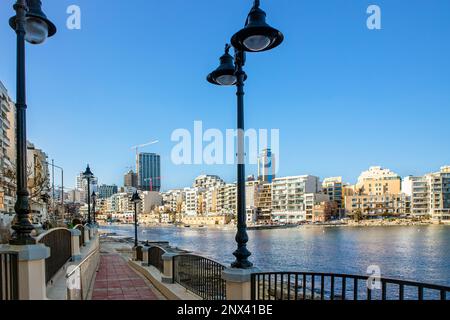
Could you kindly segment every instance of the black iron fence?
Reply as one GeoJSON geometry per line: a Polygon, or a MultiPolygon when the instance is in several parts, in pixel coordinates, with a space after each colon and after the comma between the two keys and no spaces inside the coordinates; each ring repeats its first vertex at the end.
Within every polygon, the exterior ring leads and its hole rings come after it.
{"type": "Polygon", "coordinates": [[[150,247],[148,250],[148,265],[150,265],[156,268],[162,273],[164,272],[164,262],[162,257],[166,252],[165,250],[159,247],[153,246],[155,247],[150,247]]]}
{"type": "Polygon", "coordinates": [[[226,300],[226,287],[225,282],[222,278],[222,272],[226,267],[217,262],[206,258],[194,255],[180,255],[173,258],[173,281],[177,283],[206,300],[226,300]]]}
{"type": "Polygon", "coordinates": [[[6,253],[0,253],[0,300],[19,300],[18,291],[18,253],[6,253]]]}
{"type": "Polygon", "coordinates": [[[81,236],[79,238],[79,246],[81,250],[81,247],[85,245],[84,230],[85,227],[84,226],[80,224],[80,225],[75,226],[74,230],[75,229],[80,230],[81,234],[81,236]]]}
{"type": "Polygon", "coordinates": [[[63,266],[70,260],[72,256],[71,239],[71,234],[70,230],[62,228],[58,228],[49,231],[41,236],[37,239],[38,243],[44,244],[50,248],[50,257],[46,259],[45,263],[46,279],[47,284],[63,266]]]}
{"type": "Polygon", "coordinates": [[[450,287],[377,277],[339,274],[297,272],[271,272],[269,273],[257,273],[252,275],[251,282],[251,290],[252,300],[395,300],[399,301],[404,300],[447,300],[450,295],[450,287]]]}

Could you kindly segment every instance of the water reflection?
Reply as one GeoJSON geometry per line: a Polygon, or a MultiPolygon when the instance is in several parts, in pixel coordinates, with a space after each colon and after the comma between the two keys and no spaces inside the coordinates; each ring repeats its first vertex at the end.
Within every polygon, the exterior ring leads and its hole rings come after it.
{"type": "MultiPolygon", "coordinates": [[[[382,276],[441,284],[450,285],[450,228],[445,226],[429,226],[425,227],[396,227],[336,228],[303,227],[298,229],[249,231],[249,249],[253,254],[251,258],[255,265],[262,270],[331,272],[336,273],[365,274],[369,265],[377,265],[381,268],[382,276]]],[[[169,241],[172,245],[204,255],[229,265],[234,261],[233,253],[236,248],[234,230],[195,228],[156,228],[140,229],[139,235],[140,240],[161,241],[169,241]]],[[[112,227],[103,228],[124,235],[133,236],[133,226],[112,227]]]]}

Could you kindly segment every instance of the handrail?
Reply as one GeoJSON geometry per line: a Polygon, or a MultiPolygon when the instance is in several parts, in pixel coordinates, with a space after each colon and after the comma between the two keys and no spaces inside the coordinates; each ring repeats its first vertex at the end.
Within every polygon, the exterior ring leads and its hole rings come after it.
{"type": "Polygon", "coordinates": [[[54,228],[46,231],[46,232],[39,235],[40,236],[35,237],[36,242],[38,242],[39,243],[43,238],[49,234],[58,230],[65,230],[70,231],[70,229],[65,228],[61,227],[57,227],[59,228],[54,228]]]}
{"type": "Polygon", "coordinates": [[[94,280],[96,271],[98,270],[100,259],[100,248],[98,247],[91,252],[76,266],[72,266],[72,270],[66,274],[67,292],[67,300],[85,300],[87,299],[94,280]],[[79,277],[76,276],[79,271],[79,277]]]}
{"type": "Polygon", "coordinates": [[[92,256],[100,251],[100,249],[99,248],[95,248],[90,254],[86,256],[87,257],[80,262],[80,263],[75,266],[74,270],[73,270],[69,273],[66,274],[66,278],[68,278],[74,274],[75,274],[77,268],[86,263],[92,256]]]}
{"type": "Polygon", "coordinates": [[[447,295],[450,294],[450,287],[446,286],[396,279],[384,278],[377,276],[370,275],[366,276],[346,274],[330,273],[300,272],[262,272],[251,274],[251,294],[252,300],[356,300],[403,300],[407,299],[411,300],[447,300],[447,295]],[[365,285],[361,285],[361,281],[365,281],[365,285]]]}
{"type": "MultiPolygon", "coordinates": [[[[367,280],[372,276],[354,275],[350,274],[332,273],[308,272],[291,272],[288,271],[284,272],[266,272],[256,273],[256,275],[264,275],[262,274],[269,275],[295,275],[295,274],[320,277],[322,276],[327,277],[331,277],[333,276],[339,278],[351,278],[361,280],[367,280]]],[[[376,280],[387,282],[394,284],[409,286],[422,286],[422,287],[434,290],[440,290],[444,288],[450,291],[450,287],[442,286],[442,285],[422,283],[408,280],[394,279],[381,277],[383,278],[377,278],[376,280]]]]}

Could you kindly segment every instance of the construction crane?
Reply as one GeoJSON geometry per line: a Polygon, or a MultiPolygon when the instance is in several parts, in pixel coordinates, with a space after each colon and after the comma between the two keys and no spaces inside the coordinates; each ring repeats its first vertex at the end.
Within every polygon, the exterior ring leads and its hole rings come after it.
{"type": "Polygon", "coordinates": [[[130,149],[135,150],[136,150],[136,173],[138,173],[139,161],[139,149],[152,145],[159,143],[159,140],[157,140],[147,143],[135,146],[130,149]]]}

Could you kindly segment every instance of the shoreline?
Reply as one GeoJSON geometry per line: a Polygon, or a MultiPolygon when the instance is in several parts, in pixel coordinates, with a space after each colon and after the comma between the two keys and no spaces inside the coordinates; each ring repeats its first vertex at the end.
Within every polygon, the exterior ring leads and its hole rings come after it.
{"type": "MultiPolygon", "coordinates": [[[[350,221],[343,223],[306,224],[296,226],[292,225],[249,225],[248,227],[249,231],[258,231],[296,229],[307,228],[336,228],[340,227],[345,228],[360,228],[365,227],[369,228],[374,227],[403,227],[446,226],[450,226],[450,224],[442,224],[434,223],[431,221],[414,221],[406,220],[390,221],[366,220],[361,222],[350,221]]],[[[236,226],[235,225],[211,226],[190,225],[189,228],[183,225],[163,224],[158,225],[152,224],[140,224],[139,227],[148,229],[157,228],[189,229],[200,230],[198,229],[213,230],[235,230],[236,226]]],[[[100,223],[99,227],[133,227],[133,224],[120,224],[118,223],[112,224],[100,223]]]]}

